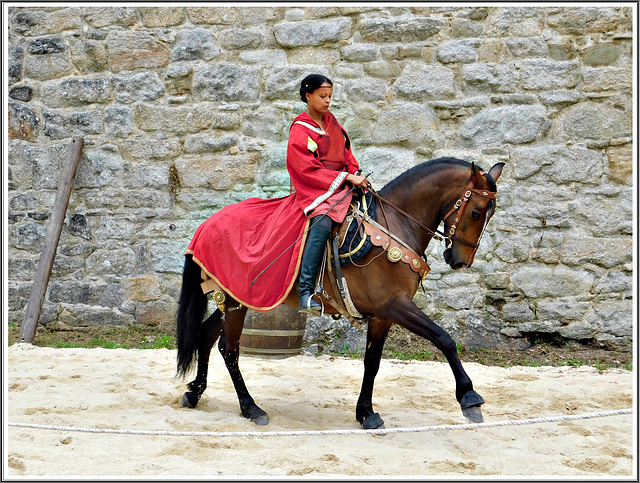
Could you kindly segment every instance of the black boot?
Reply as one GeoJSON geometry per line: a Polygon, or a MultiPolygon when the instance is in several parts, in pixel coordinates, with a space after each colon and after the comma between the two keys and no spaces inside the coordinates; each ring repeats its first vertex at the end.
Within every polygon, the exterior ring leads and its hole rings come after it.
{"type": "Polygon", "coordinates": [[[332,220],[327,216],[320,215],[311,219],[311,228],[308,233],[301,264],[299,280],[299,312],[307,313],[320,314],[321,306],[313,297],[319,267],[325,252],[325,247],[332,228],[332,220]]]}

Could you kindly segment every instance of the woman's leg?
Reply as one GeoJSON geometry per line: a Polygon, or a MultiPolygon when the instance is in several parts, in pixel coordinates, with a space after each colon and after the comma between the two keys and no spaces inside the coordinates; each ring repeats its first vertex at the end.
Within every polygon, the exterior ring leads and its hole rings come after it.
{"type": "Polygon", "coordinates": [[[332,220],[328,216],[320,215],[311,219],[311,227],[308,234],[303,254],[300,272],[299,285],[299,312],[311,313],[318,312],[322,307],[313,297],[319,267],[323,258],[326,244],[332,229],[332,220]]]}

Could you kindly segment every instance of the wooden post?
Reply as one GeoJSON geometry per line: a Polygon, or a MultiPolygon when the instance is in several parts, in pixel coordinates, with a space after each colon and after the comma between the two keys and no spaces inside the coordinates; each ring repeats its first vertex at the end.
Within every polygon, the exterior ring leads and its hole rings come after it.
{"type": "Polygon", "coordinates": [[[43,248],[35,276],[18,343],[31,343],[34,339],[40,314],[44,299],[67,209],[83,144],[83,137],[74,137],[71,142],[55,201],[45,238],[43,248]]]}

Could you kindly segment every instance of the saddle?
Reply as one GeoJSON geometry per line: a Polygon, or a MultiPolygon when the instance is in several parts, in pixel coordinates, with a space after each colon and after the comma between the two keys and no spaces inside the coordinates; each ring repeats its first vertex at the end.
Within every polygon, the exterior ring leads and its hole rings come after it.
{"type": "Polygon", "coordinates": [[[421,280],[429,273],[430,269],[426,260],[420,256],[404,242],[376,221],[376,204],[371,192],[361,192],[354,196],[345,220],[337,228],[328,240],[325,258],[318,277],[320,282],[324,277],[325,269],[328,268],[328,277],[334,293],[340,295],[337,300],[328,295],[319,283],[316,291],[342,316],[350,320],[352,324],[358,328],[367,320],[356,308],[351,298],[346,278],[342,274],[342,265],[355,264],[367,254],[374,245],[382,247],[389,260],[394,263],[401,261],[409,265],[412,270],[420,275],[421,280]]]}

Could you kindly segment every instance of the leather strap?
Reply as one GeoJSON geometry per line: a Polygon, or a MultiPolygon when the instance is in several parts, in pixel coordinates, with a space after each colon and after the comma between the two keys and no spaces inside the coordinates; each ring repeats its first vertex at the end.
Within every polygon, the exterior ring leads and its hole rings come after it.
{"type": "Polygon", "coordinates": [[[377,227],[367,220],[363,220],[365,230],[374,245],[382,247],[385,251],[399,254],[398,259],[391,260],[389,257],[390,261],[401,261],[406,264],[415,272],[419,274],[421,278],[425,276],[430,272],[430,268],[427,262],[405,243],[400,240],[395,236],[382,227],[377,227]]]}

